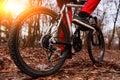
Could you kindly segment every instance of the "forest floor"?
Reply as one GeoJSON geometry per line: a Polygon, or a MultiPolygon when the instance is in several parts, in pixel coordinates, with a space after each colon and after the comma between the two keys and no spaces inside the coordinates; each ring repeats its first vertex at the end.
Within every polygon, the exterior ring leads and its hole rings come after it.
{"type": "MultiPolygon", "coordinates": [[[[72,59],[67,59],[65,63],[61,69],[56,73],[52,75],[47,77],[42,77],[35,80],[120,80],[120,50],[106,50],[104,60],[101,65],[97,66],[93,65],[92,64],[85,50],[83,50],[81,51],[75,55],[74,55],[72,59]]],[[[15,65],[10,57],[9,52],[9,51],[8,47],[6,47],[0,46],[0,80],[29,80],[29,76],[26,75],[20,72],[20,71],[15,65]]]]}

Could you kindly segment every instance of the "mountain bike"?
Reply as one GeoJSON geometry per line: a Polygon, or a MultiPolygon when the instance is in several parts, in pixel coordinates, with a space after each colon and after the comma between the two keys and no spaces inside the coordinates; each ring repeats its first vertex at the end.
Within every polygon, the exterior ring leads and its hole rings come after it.
{"type": "MultiPolygon", "coordinates": [[[[17,17],[15,21],[16,21],[13,27],[11,28],[9,42],[10,53],[13,60],[17,66],[23,73],[27,74],[33,78],[48,76],[58,71],[64,63],[66,59],[71,58],[73,54],[72,48],[73,48],[75,52],[79,52],[82,48],[82,41],[80,37],[80,32],[82,29],[78,27],[76,27],[74,34],[73,32],[70,23],[67,11],[68,7],[82,7],[82,5],[72,4],[67,4],[65,3],[59,13],[55,12],[55,11],[48,8],[42,7],[37,7],[26,10],[17,17]],[[62,16],[66,16],[69,27],[69,32],[62,20],[62,16]],[[64,10],[66,14],[67,15],[63,15],[64,10]],[[60,33],[63,33],[63,36],[60,35],[60,33]]],[[[102,32],[100,28],[96,26],[96,23],[92,23],[90,24],[94,27],[91,29],[87,29],[83,30],[88,32],[87,42],[88,44],[88,53],[91,60],[93,64],[97,63],[101,63],[102,59],[103,60],[105,48],[104,38],[102,32]]],[[[96,18],[91,17],[89,18],[95,21],[96,22],[97,21],[96,18]]]]}

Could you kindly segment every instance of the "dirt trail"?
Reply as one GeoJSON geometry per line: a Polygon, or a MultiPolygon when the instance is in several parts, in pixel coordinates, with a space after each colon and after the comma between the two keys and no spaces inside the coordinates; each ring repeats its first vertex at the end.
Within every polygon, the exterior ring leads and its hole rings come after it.
{"type": "MultiPolygon", "coordinates": [[[[104,60],[102,64],[97,66],[93,65],[92,64],[86,52],[87,51],[82,51],[78,53],[76,53],[76,54],[73,58],[66,61],[66,62],[63,66],[57,73],[47,77],[43,77],[35,80],[120,80],[120,50],[106,50],[104,60]]],[[[1,55],[0,60],[0,80],[25,80],[29,78],[30,77],[20,72],[17,68],[13,62],[10,57],[8,48],[6,47],[0,47],[0,57],[1,55]]]]}

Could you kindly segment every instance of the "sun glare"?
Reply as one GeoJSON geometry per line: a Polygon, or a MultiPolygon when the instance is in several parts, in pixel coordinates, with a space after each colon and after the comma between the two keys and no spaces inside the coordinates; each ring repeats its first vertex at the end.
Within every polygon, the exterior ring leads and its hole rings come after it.
{"type": "Polygon", "coordinates": [[[6,3],[6,12],[8,13],[9,12],[13,14],[13,15],[17,15],[20,14],[21,11],[24,10],[25,6],[22,2],[19,1],[21,0],[8,0],[6,3]]]}

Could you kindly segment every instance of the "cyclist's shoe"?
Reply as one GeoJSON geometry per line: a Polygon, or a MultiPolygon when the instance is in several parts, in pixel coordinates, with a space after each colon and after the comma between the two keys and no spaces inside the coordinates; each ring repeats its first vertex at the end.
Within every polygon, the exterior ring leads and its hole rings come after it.
{"type": "Polygon", "coordinates": [[[91,26],[90,26],[89,22],[88,17],[81,17],[77,15],[74,15],[73,18],[72,22],[78,25],[79,25],[80,29],[84,31],[91,29],[93,30],[95,29],[91,26]]]}

